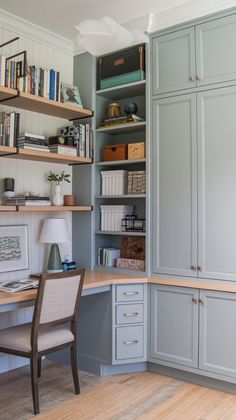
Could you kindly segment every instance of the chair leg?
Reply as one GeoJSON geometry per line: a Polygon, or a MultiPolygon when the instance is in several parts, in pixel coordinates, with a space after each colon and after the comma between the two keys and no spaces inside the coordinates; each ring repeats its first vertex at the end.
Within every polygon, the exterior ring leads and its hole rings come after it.
{"type": "Polygon", "coordinates": [[[38,360],[38,378],[42,377],[41,376],[41,357],[39,357],[38,360]]]}
{"type": "Polygon", "coordinates": [[[32,393],[34,410],[34,414],[38,414],[39,412],[39,403],[38,384],[38,359],[37,355],[33,355],[30,359],[31,375],[31,379],[32,393]]]}
{"type": "Polygon", "coordinates": [[[74,343],[70,349],[71,359],[71,366],[73,379],[75,391],[76,394],[80,394],[80,389],[78,372],[77,361],[77,350],[76,343],[74,343]]]}

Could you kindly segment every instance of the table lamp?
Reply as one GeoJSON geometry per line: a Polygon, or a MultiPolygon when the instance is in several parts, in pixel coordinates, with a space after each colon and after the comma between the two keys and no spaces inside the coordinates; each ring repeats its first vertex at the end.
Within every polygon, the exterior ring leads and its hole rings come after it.
{"type": "Polygon", "coordinates": [[[40,242],[47,243],[51,243],[52,245],[50,251],[47,268],[47,272],[49,273],[62,272],[62,265],[59,247],[58,243],[66,242],[68,237],[67,232],[66,226],[65,219],[59,218],[48,218],[44,220],[42,230],[40,236],[40,242]]]}

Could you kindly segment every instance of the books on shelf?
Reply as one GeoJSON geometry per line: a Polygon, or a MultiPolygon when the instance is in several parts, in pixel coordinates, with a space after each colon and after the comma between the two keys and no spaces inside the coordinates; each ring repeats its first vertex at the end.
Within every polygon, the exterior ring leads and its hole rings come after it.
{"type": "Polygon", "coordinates": [[[55,153],[64,155],[69,156],[77,156],[77,148],[73,146],[61,145],[49,145],[49,150],[51,153],[55,153]]]}
{"type": "Polygon", "coordinates": [[[0,283],[0,291],[11,292],[16,292],[33,288],[37,288],[38,286],[38,280],[22,279],[18,279],[20,280],[10,280],[3,282],[0,283]]]}
{"type": "Polygon", "coordinates": [[[0,115],[0,145],[14,147],[12,146],[16,146],[16,142],[19,135],[20,118],[20,114],[18,112],[12,111],[14,112],[1,112],[0,115]]]}
{"type": "Polygon", "coordinates": [[[118,257],[119,258],[121,254],[121,250],[117,248],[99,248],[98,251],[98,265],[100,265],[108,267],[116,267],[116,263],[118,257]]]}
{"type": "Polygon", "coordinates": [[[17,146],[20,148],[32,150],[42,151],[49,152],[48,144],[48,140],[44,136],[36,134],[26,132],[18,138],[17,142],[17,146]]]}
{"type": "Polygon", "coordinates": [[[4,197],[3,202],[4,205],[11,206],[37,206],[51,206],[51,202],[49,198],[50,197],[31,196],[17,195],[19,196],[9,197],[4,197]]]}
{"type": "Polygon", "coordinates": [[[72,146],[76,148],[76,155],[80,157],[91,158],[93,157],[93,137],[91,127],[89,123],[84,124],[80,123],[81,124],[73,124],[75,125],[65,127],[60,130],[60,136],[54,136],[49,138],[49,148],[51,145],[64,146],[68,146],[72,147],[72,146]],[[60,144],[63,142],[64,140],[64,144],[60,144]]]}
{"type": "Polygon", "coordinates": [[[102,122],[101,127],[108,126],[123,124],[128,123],[140,122],[144,122],[145,121],[144,117],[139,116],[135,114],[130,114],[132,115],[118,116],[120,117],[107,118],[102,122]]]}

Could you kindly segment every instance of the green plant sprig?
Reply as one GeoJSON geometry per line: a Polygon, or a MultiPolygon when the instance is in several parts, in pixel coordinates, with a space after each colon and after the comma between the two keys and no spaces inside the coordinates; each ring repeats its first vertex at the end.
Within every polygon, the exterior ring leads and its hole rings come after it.
{"type": "Polygon", "coordinates": [[[70,174],[65,174],[65,171],[63,171],[59,174],[56,174],[51,171],[50,171],[48,176],[47,177],[47,181],[52,182],[56,182],[58,184],[64,181],[69,183],[71,182],[69,178],[70,178],[70,174]]]}

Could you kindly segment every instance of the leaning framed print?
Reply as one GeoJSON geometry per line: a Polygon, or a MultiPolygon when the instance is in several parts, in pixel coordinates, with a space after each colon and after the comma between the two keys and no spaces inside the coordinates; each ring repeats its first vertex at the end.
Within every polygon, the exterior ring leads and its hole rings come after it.
{"type": "Polygon", "coordinates": [[[19,270],[23,270],[28,269],[28,260],[29,262],[28,253],[28,225],[8,225],[6,226],[0,226],[0,272],[14,271],[19,270]]]}
{"type": "Polygon", "coordinates": [[[79,107],[83,108],[83,107],[80,95],[79,90],[77,86],[70,85],[65,83],[62,83],[61,86],[61,102],[79,106],[79,107]]]}

